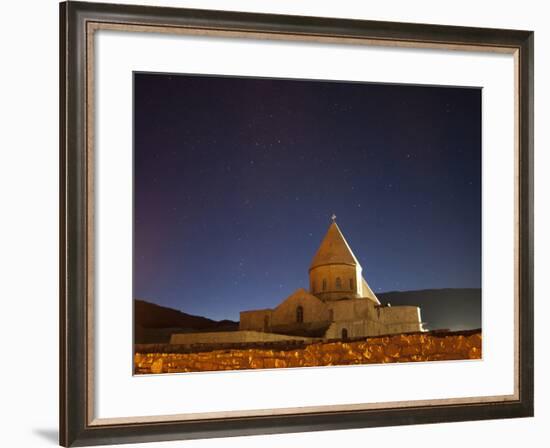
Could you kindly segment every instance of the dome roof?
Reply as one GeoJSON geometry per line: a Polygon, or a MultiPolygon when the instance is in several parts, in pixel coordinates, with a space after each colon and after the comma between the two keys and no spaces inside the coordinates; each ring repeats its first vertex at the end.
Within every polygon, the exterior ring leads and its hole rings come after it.
{"type": "Polygon", "coordinates": [[[336,223],[332,222],[321,244],[314,257],[310,266],[310,270],[318,266],[334,264],[345,264],[355,266],[360,266],[360,265],[336,223]]]}

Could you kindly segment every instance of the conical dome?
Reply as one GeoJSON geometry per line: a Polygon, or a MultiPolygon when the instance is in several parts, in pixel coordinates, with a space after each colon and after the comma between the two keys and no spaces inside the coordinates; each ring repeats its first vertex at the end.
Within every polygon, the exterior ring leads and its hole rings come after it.
{"type": "Polygon", "coordinates": [[[310,270],[319,266],[335,264],[346,264],[352,266],[360,266],[359,263],[336,223],[332,222],[321,244],[314,257],[310,266],[310,270]]]}

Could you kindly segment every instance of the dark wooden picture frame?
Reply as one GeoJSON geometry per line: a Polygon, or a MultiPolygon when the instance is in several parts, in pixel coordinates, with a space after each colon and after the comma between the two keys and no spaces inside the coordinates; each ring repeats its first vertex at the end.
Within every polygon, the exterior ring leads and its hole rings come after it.
{"type": "Polygon", "coordinates": [[[309,431],[533,416],[533,135],[533,32],[414,24],[214,11],[91,3],[65,2],[60,7],[60,445],[74,446],[309,431]],[[228,34],[243,37],[366,43],[373,45],[406,46],[447,49],[458,48],[511,53],[515,56],[517,110],[516,151],[517,167],[516,190],[516,360],[517,397],[504,401],[487,399],[476,402],[452,402],[429,405],[295,413],[291,414],[181,420],[98,423],[93,420],[93,270],[93,209],[94,193],[92,179],[93,136],[92,131],[93,104],[90,94],[91,72],[88,67],[93,54],[90,50],[94,31],[101,28],[178,33],[193,31],[228,34]]]}

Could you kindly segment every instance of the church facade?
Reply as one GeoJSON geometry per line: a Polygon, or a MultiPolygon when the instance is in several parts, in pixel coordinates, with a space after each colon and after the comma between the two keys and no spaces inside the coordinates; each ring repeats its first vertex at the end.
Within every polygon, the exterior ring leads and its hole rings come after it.
{"type": "Polygon", "coordinates": [[[239,330],[301,337],[329,339],[343,339],[392,334],[424,331],[419,306],[396,306],[382,305],[364,278],[361,266],[334,219],[327,232],[309,267],[309,290],[298,289],[274,308],[244,311],[240,313],[239,330]]]}

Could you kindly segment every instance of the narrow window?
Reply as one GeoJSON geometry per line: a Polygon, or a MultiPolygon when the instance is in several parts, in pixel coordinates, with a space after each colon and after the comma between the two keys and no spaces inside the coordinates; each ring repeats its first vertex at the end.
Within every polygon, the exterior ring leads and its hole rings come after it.
{"type": "Polygon", "coordinates": [[[314,292],[316,291],[316,288],[315,281],[312,281],[311,287],[311,291],[314,292]]]}
{"type": "Polygon", "coordinates": [[[348,330],[345,328],[343,328],[341,332],[342,338],[344,340],[346,340],[348,337],[348,330]]]}
{"type": "Polygon", "coordinates": [[[302,306],[298,306],[296,309],[296,319],[297,323],[303,323],[303,317],[304,319],[303,312],[303,308],[302,306]]]}
{"type": "Polygon", "coordinates": [[[267,330],[269,325],[269,317],[270,316],[266,315],[264,317],[264,330],[267,330]]]}
{"type": "Polygon", "coordinates": [[[340,289],[342,288],[342,284],[341,279],[340,277],[336,277],[336,289],[340,289]]]}
{"type": "Polygon", "coordinates": [[[333,309],[330,309],[329,312],[329,320],[330,322],[334,321],[334,313],[333,309]]]}
{"type": "Polygon", "coordinates": [[[327,288],[327,283],[326,279],[323,279],[322,285],[322,289],[324,292],[327,288]]]}
{"type": "Polygon", "coordinates": [[[353,279],[349,279],[349,286],[351,291],[353,291],[354,290],[353,279]]]}

